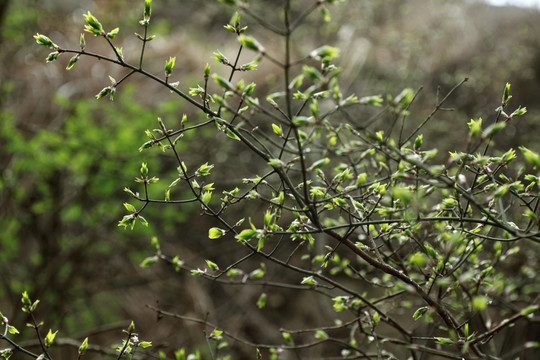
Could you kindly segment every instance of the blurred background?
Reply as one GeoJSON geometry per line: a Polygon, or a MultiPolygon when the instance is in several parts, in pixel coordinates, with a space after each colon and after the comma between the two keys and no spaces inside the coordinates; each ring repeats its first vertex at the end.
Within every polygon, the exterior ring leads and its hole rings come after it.
{"type": "MultiPolygon", "coordinates": [[[[39,314],[48,328],[59,329],[62,335],[80,339],[92,333],[91,343],[107,346],[122,339],[119,330],[134,319],[142,338],[152,340],[157,348],[206,347],[201,325],[157,318],[145,305],[157,305],[177,313],[208,319],[248,339],[259,342],[280,342],[270,336],[282,326],[296,328],[314,325],[311,303],[302,297],[292,300],[285,291],[270,296],[267,308],[257,312],[256,301],[262,289],[220,286],[162,266],[142,270],[137,264],[152,253],[150,238],[157,235],[166,254],[178,255],[192,268],[203,266],[206,258],[225,264],[235,257],[235,247],[207,240],[207,229],[214,225],[201,216],[198,206],[168,207],[150,206],[144,215],[150,222],[148,229],[138,225],[132,232],[116,227],[125,212],[122,203],[128,200],[124,187],[136,188],[134,181],[142,161],[149,163],[151,175],[173,180],[176,166],[172,158],[154,151],[139,153],[137,149],[146,140],[144,130],[155,128],[157,115],[172,123],[184,113],[194,120],[198,115],[180,99],[138,76],[119,89],[113,102],[93,98],[108,83],[107,74],[119,79],[124,71],[91,59],[81,58],[72,70],[65,71],[69,55],[46,65],[47,50],[37,45],[32,36],[39,32],[63,47],[77,48],[84,21],[82,14],[91,11],[107,29],[121,27],[114,44],[122,44],[127,61],[136,61],[140,44],[133,34],[140,31],[143,1],[109,0],[0,0],[0,311],[21,329],[24,319],[20,309],[20,293],[26,289],[33,299],[41,299],[39,314]]],[[[426,147],[438,147],[444,159],[448,149],[460,148],[466,140],[468,120],[478,117],[493,121],[506,82],[512,83],[512,107],[526,106],[529,114],[508,126],[505,136],[496,140],[503,149],[527,142],[537,152],[540,124],[540,12],[535,8],[490,5],[481,1],[403,0],[351,1],[330,8],[333,22],[325,24],[317,13],[299,30],[295,54],[301,55],[327,43],[341,48],[339,63],[343,68],[342,84],[358,95],[397,94],[404,88],[422,89],[410,110],[413,123],[426,118],[438,100],[465,77],[470,78],[444,105],[453,111],[439,112],[424,130],[426,147]]],[[[174,76],[185,90],[202,82],[202,69],[207,62],[216,67],[211,53],[217,49],[232,55],[237,43],[224,28],[233,11],[218,2],[191,0],[154,0],[150,31],[159,36],[149,44],[145,65],[160,75],[165,61],[172,55],[177,58],[174,76]]],[[[228,146],[209,133],[181,148],[194,163],[209,161],[217,144],[228,146]]],[[[279,51],[281,44],[255,25],[250,17],[243,18],[269,51],[279,51]]],[[[255,74],[263,89],[272,89],[278,82],[270,66],[255,74]]],[[[87,50],[109,53],[108,45],[86,33],[87,50]]],[[[250,156],[237,152],[234,165],[249,172],[250,156]]],[[[166,180],[155,192],[160,195],[168,184],[166,180]]]]}

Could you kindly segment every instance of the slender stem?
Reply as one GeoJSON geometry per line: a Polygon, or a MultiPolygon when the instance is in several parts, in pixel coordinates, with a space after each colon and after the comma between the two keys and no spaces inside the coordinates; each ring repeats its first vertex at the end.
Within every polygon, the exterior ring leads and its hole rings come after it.
{"type": "Polygon", "coordinates": [[[142,41],[141,56],[140,54],[139,65],[139,69],[142,70],[143,65],[143,61],[145,50],[146,44],[148,40],[147,35],[148,29],[148,25],[149,24],[145,23],[144,28],[144,33],[142,41]]]}
{"type": "Polygon", "coordinates": [[[19,351],[29,356],[34,358],[34,359],[38,358],[39,355],[35,354],[19,345],[12,340],[8,337],[3,335],[4,334],[0,334],[0,340],[4,340],[6,341],[18,351],[19,351]]]}
{"type": "Polygon", "coordinates": [[[463,84],[468,81],[468,78],[464,78],[464,79],[452,88],[440,102],[436,104],[435,108],[419,126],[405,139],[404,139],[402,143],[406,143],[408,141],[414,136],[415,136],[420,129],[435,115],[435,113],[439,111],[443,105],[453,92],[463,84]]]}

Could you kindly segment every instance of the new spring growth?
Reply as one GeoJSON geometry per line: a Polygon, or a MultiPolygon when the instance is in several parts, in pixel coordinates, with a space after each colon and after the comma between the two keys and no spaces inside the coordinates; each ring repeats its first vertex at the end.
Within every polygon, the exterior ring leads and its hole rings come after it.
{"type": "Polygon", "coordinates": [[[84,35],[85,34],[81,33],[80,38],[80,47],[83,52],[86,46],[85,37],[84,39],[84,35]]]}
{"type": "Polygon", "coordinates": [[[501,104],[503,107],[507,105],[509,101],[512,97],[513,96],[509,95],[510,89],[510,83],[506,83],[503,94],[501,104]]]}
{"type": "Polygon", "coordinates": [[[88,32],[97,36],[101,35],[105,35],[105,31],[104,31],[103,27],[96,17],[94,17],[88,10],[88,13],[83,15],[87,24],[88,25],[85,25],[84,31],[88,32]]]}
{"type": "Polygon", "coordinates": [[[51,49],[57,50],[59,49],[58,45],[57,45],[53,42],[46,36],[42,34],[37,33],[34,37],[35,38],[37,43],[41,45],[49,47],[51,49]]]}
{"type": "Polygon", "coordinates": [[[166,62],[165,67],[165,71],[166,77],[169,77],[171,74],[175,64],[176,57],[169,57],[171,58],[167,61],[166,62]]]}
{"type": "Polygon", "coordinates": [[[149,21],[151,16],[151,4],[152,0],[145,0],[144,11],[144,15],[143,13],[144,19],[144,20],[149,21]]]}
{"type": "Polygon", "coordinates": [[[58,330],[53,333],[51,329],[50,329],[45,338],[45,345],[47,348],[51,346],[58,332],[58,330]]]}
{"type": "Polygon", "coordinates": [[[88,347],[88,337],[86,337],[82,343],[79,348],[79,355],[84,355],[88,347]]]}

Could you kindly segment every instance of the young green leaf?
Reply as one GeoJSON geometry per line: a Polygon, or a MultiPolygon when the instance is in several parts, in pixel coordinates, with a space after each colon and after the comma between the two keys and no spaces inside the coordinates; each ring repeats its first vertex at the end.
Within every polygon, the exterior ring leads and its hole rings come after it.
{"type": "Polygon", "coordinates": [[[250,240],[257,234],[257,230],[250,229],[246,229],[244,230],[243,230],[238,234],[234,237],[239,241],[242,242],[246,242],[250,240]]]}
{"type": "Polygon", "coordinates": [[[238,35],[238,40],[242,45],[243,46],[251,50],[258,51],[256,52],[264,53],[265,50],[263,46],[254,38],[250,36],[242,35],[238,35]]]}
{"type": "Polygon", "coordinates": [[[145,20],[149,21],[151,16],[151,4],[152,0],[145,0],[143,16],[145,20]]]}
{"type": "Polygon", "coordinates": [[[35,38],[37,43],[41,45],[49,47],[50,49],[54,49],[55,50],[60,48],[50,40],[47,36],[38,33],[33,37],[35,38]]]}
{"type": "Polygon", "coordinates": [[[81,344],[79,348],[79,355],[84,355],[86,351],[88,348],[88,337],[86,337],[81,344]]]}
{"type": "Polygon", "coordinates": [[[524,146],[520,146],[519,148],[527,161],[531,165],[535,168],[540,168],[540,154],[537,153],[531,150],[530,150],[524,146]]]}
{"type": "Polygon", "coordinates": [[[277,169],[281,168],[285,168],[286,166],[286,164],[282,161],[279,159],[270,159],[268,163],[271,166],[277,169]]]}
{"type": "Polygon", "coordinates": [[[310,276],[308,277],[304,277],[302,281],[301,282],[302,285],[307,285],[314,286],[318,285],[318,282],[312,277],[314,276],[310,276]]]}
{"type": "Polygon", "coordinates": [[[273,123],[272,126],[273,131],[276,135],[281,137],[283,133],[281,125],[277,125],[273,123]]]}
{"type": "Polygon", "coordinates": [[[318,169],[330,163],[330,159],[328,158],[324,158],[316,161],[306,170],[311,171],[315,169],[318,169]]]}
{"type": "Polygon", "coordinates": [[[474,138],[480,136],[482,133],[482,117],[477,120],[471,119],[469,123],[468,122],[469,130],[469,136],[470,138],[474,138]]]}
{"type": "Polygon", "coordinates": [[[226,231],[222,229],[215,227],[209,229],[208,236],[211,239],[217,239],[225,235],[226,231]]]}
{"type": "Polygon", "coordinates": [[[168,61],[166,61],[165,68],[165,72],[167,77],[169,77],[171,74],[175,64],[176,58],[177,57],[170,57],[168,61]]]}
{"type": "Polygon", "coordinates": [[[527,316],[537,311],[540,307],[539,305],[531,305],[521,310],[520,314],[523,316],[527,316]]]}
{"type": "Polygon", "coordinates": [[[201,194],[201,200],[206,206],[211,200],[212,196],[212,192],[210,191],[206,191],[201,194]]]}
{"type": "Polygon", "coordinates": [[[226,129],[225,127],[225,133],[228,137],[238,141],[241,141],[237,134],[235,134],[232,130],[227,127],[226,129]]]}
{"type": "Polygon", "coordinates": [[[330,60],[339,56],[339,49],[335,47],[325,45],[321,47],[312,51],[310,54],[311,57],[318,60],[330,60]]]}
{"type": "Polygon", "coordinates": [[[453,343],[453,341],[452,340],[448,338],[438,337],[434,337],[437,343],[443,345],[452,345],[453,343]]]}
{"type": "Polygon", "coordinates": [[[287,332],[283,331],[282,334],[283,339],[288,343],[291,344],[293,344],[293,341],[291,336],[289,332],[287,332]]]}
{"type": "Polygon", "coordinates": [[[217,74],[213,74],[212,77],[218,86],[219,86],[225,89],[226,90],[231,90],[234,88],[232,84],[224,78],[220,76],[217,74]]]}
{"type": "Polygon", "coordinates": [[[110,39],[114,39],[118,33],[119,32],[119,28],[118,27],[114,29],[107,33],[106,36],[110,39]]]}
{"type": "Polygon", "coordinates": [[[14,335],[19,334],[19,331],[14,327],[15,326],[7,325],[7,329],[9,333],[10,334],[14,335]]]}
{"type": "Polygon", "coordinates": [[[84,30],[97,36],[106,34],[103,28],[103,27],[96,17],[93,16],[89,10],[88,13],[83,15],[87,24],[84,30]]]}
{"type": "Polygon", "coordinates": [[[484,296],[475,296],[473,299],[472,303],[472,307],[476,310],[478,311],[482,311],[486,309],[488,305],[488,298],[484,296]]]}
{"type": "Polygon", "coordinates": [[[503,107],[507,105],[512,96],[508,95],[510,94],[510,89],[511,85],[510,83],[506,83],[503,93],[501,104],[503,107]]]}
{"type": "Polygon", "coordinates": [[[148,267],[156,263],[159,259],[157,256],[152,256],[144,259],[143,260],[140,264],[139,266],[143,268],[148,267]]]}
{"type": "MultiPolygon", "coordinates": [[[[214,57],[218,62],[229,66],[230,62],[225,55],[218,50],[217,51],[213,53],[214,57]]],[[[206,72],[205,73],[206,75],[206,72]]]]}
{"type": "Polygon", "coordinates": [[[135,213],[136,211],[136,207],[129,203],[125,203],[123,204],[125,208],[128,212],[130,212],[135,213]]]}
{"type": "Polygon", "coordinates": [[[257,301],[257,307],[260,309],[264,308],[266,305],[267,300],[267,296],[266,293],[262,293],[259,297],[257,301]]]}
{"type": "Polygon", "coordinates": [[[207,265],[210,269],[210,270],[214,271],[218,271],[219,269],[218,265],[210,260],[205,260],[205,261],[207,265]]]}
{"type": "Polygon", "coordinates": [[[413,318],[415,321],[422,317],[427,311],[429,307],[425,306],[417,309],[413,315],[413,318]]]}
{"type": "Polygon", "coordinates": [[[45,345],[46,347],[50,347],[52,344],[54,340],[57,333],[58,333],[58,329],[57,331],[53,333],[51,329],[50,329],[45,338],[45,345]]]}
{"type": "Polygon", "coordinates": [[[213,169],[214,165],[208,165],[208,162],[205,163],[199,167],[199,168],[196,172],[196,176],[206,176],[210,175],[210,171],[213,169]]]}

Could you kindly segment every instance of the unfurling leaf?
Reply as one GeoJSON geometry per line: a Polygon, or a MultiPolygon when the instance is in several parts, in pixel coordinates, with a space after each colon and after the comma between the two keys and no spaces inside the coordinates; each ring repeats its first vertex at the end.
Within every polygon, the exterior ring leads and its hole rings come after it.
{"type": "Polygon", "coordinates": [[[119,28],[118,27],[114,29],[107,33],[106,36],[111,39],[114,39],[118,33],[119,32],[119,28]]]}
{"type": "Polygon", "coordinates": [[[141,262],[139,266],[145,268],[143,267],[148,267],[152,265],[158,261],[160,259],[156,256],[153,256],[145,258],[142,262],[141,262]]]}
{"type": "Polygon", "coordinates": [[[267,297],[266,293],[262,293],[259,297],[257,301],[257,307],[260,309],[264,308],[266,305],[267,297]]]}
{"type": "Polygon", "coordinates": [[[144,9],[144,14],[143,12],[144,19],[148,21],[150,19],[151,15],[151,4],[152,0],[145,0],[144,9]]]}
{"type": "Polygon", "coordinates": [[[242,35],[238,35],[238,40],[242,45],[243,46],[249,49],[260,52],[260,53],[264,53],[265,49],[264,48],[257,40],[250,36],[242,35]]]}
{"type": "Polygon", "coordinates": [[[415,321],[422,317],[427,311],[429,307],[425,306],[417,309],[413,315],[413,318],[415,321]]]}
{"type": "Polygon", "coordinates": [[[215,263],[209,260],[205,260],[205,261],[210,269],[213,271],[218,271],[219,269],[218,265],[215,263]]]}
{"type": "Polygon", "coordinates": [[[81,56],[78,54],[76,55],[74,55],[69,61],[68,66],[67,64],[66,70],[70,70],[75,64],[79,58],[81,56]]]}
{"type": "Polygon", "coordinates": [[[79,348],[79,355],[84,355],[88,347],[88,337],[86,337],[81,344],[79,348]]]}
{"type": "Polygon", "coordinates": [[[330,163],[330,159],[328,158],[324,158],[316,161],[308,168],[309,171],[320,168],[330,163]]]}
{"type": "Polygon", "coordinates": [[[52,344],[54,340],[56,335],[58,332],[58,330],[53,333],[50,329],[45,338],[45,345],[46,347],[50,347],[52,344]]]}
{"type": "Polygon", "coordinates": [[[519,148],[527,161],[531,165],[535,168],[540,168],[540,154],[537,153],[523,146],[520,146],[519,148]]]}
{"type": "Polygon", "coordinates": [[[88,10],[88,13],[83,15],[87,24],[84,30],[97,36],[105,34],[105,33],[101,24],[88,10]]]}
{"type": "Polygon", "coordinates": [[[37,43],[41,45],[49,47],[51,49],[58,49],[58,46],[51,41],[47,36],[38,33],[33,37],[35,38],[37,43]]]}
{"type": "Polygon", "coordinates": [[[246,230],[242,230],[239,234],[234,237],[241,242],[246,242],[250,240],[257,234],[257,230],[249,229],[244,229],[246,230]]]}
{"type": "Polygon", "coordinates": [[[166,61],[165,68],[165,72],[167,77],[171,75],[173,69],[175,64],[176,57],[170,57],[168,61],[166,61]]]}

